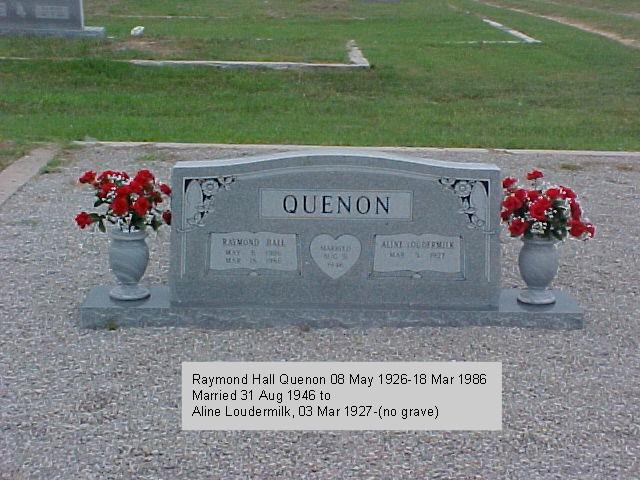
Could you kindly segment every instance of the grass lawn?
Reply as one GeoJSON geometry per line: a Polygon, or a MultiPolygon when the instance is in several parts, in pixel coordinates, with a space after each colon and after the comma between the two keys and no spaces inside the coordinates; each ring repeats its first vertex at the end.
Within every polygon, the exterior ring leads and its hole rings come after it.
{"type": "Polygon", "coordinates": [[[632,39],[640,40],[640,1],[636,0],[498,0],[494,1],[489,0],[493,4],[526,10],[537,14],[564,18],[578,22],[600,30],[607,31],[632,39]]]}
{"type": "Polygon", "coordinates": [[[23,143],[11,141],[4,141],[0,140],[0,172],[9,165],[23,156],[29,151],[29,146],[23,143]]]}
{"type": "MultiPolygon", "coordinates": [[[[640,150],[640,52],[609,40],[533,16],[486,6],[470,0],[404,0],[398,3],[377,3],[360,0],[271,0],[265,3],[246,0],[194,0],[187,2],[163,0],[85,0],[87,25],[105,25],[112,40],[96,41],[0,38],[0,56],[26,56],[40,59],[31,61],[0,60],[0,141],[65,141],[90,137],[107,140],[358,145],[389,145],[640,150]],[[345,62],[345,42],[354,38],[374,67],[371,71],[335,72],[222,71],[211,69],[158,69],[137,67],[112,60],[135,58],[324,61],[345,62]],[[515,39],[481,22],[486,16],[543,41],[542,45],[506,44],[458,44],[453,42],[515,39]],[[192,19],[130,18],[123,15],[194,15],[207,17],[192,19]],[[146,26],[144,38],[133,41],[127,34],[134,25],[146,26]]],[[[574,0],[575,4],[604,10],[625,2],[574,0]]],[[[630,0],[628,14],[638,10],[630,0]]],[[[500,1],[517,6],[518,0],[500,1]]]]}

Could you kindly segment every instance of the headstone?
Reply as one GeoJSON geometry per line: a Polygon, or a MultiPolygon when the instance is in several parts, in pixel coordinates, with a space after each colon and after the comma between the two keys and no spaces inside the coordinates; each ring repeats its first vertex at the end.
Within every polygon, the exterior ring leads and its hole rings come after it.
{"type": "Polygon", "coordinates": [[[171,300],[176,305],[232,306],[249,304],[281,307],[372,308],[497,308],[500,290],[500,246],[498,240],[499,168],[489,165],[445,163],[383,155],[352,155],[342,153],[285,155],[218,162],[181,162],[173,169],[173,200],[174,224],[172,230],[171,300]]]}
{"type": "Polygon", "coordinates": [[[573,299],[556,290],[556,305],[532,308],[516,302],[517,289],[500,289],[499,211],[502,191],[499,168],[490,164],[453,163],[375,153],[323,149],[299,153],[207,161],[178,162],[173,169],[171,248],[169,287],[153,287],[150,300],[131,303],[110,300],[107,286],[94,288],[81,309],[82,325],[92,327],[103,326],[116,319],[117,325],[197,325],[203,327],[230,328],[299,324],[311,326],[438,325],[491,325],[578,328],[582,325],[582,313],[573,299]]]}
{"type": "Polygon", "coordinates": [[[85,27],[84,22],[83,4],[81,0],[0,0],[0,34],[11,35],[29,35],[75,37],[103,37],[105,33],[104,27],[85,27]]]}

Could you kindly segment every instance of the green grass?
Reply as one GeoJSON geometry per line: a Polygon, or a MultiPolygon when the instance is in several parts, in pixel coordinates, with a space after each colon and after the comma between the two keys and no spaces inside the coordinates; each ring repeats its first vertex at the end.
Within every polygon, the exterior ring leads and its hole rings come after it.
{"type": "Polygon", "coordinates": [[[164,0],[110,1],[86,3],[88,25],[106,25],[114,40],[99,42],[0,38],[0,56],[82,57],[73,61],[0,61],[0,136],[22,141],[65,141],[90,137],[107,140],[358,145],[389,145],[640,150],[640,52],[602,38],[532,16],[487,7],[470,0],[437,1],[405,0],[399,3],[367,3],[360,0],[272,0],[267,3],[242,0],[176,2],[164,0]],[[112,61],[125,58],[188,58],[313,61],[345,61],[344,43],[353,37],[375,68],[369,71],[349,72],[312,71],[296,72],[140,68],[112,61]],[[544,41],[542,45],[462,45],[445,42],[514,39],[482,23],[484,15],[544,41]],[[135,19],[107,16],[112,14],[207,15],[208,19],[135,19]],[[137,47],[126,37],[131,27],[145,24],[148,34],[137,47]]]}
{"type": "Polygon", "coordinates": [[[39,173],[44,175],[47,174],[58,173],[62,171],[62,168],[72,162],[72,151],[80,148],[77,144],[68,143],[68,144],[60,146],[60,151],[40,169],[39,173]]]}
{"type": "Polygon", "coordinates": [[[640,40],[640,3],[636,0],[495,0],[495,4],[518,8],[542,15],[561,17],[582,23],[596,29],[611,32],[631,39],[640,40]]]}
{"type": "Polygon", "coordinates": [[[0,171],[4,170],[9,165],[23,156],[29,151],[29,145],[22,142],[9,141],[9,140],[4,141],[0,137],[0,171]]]}

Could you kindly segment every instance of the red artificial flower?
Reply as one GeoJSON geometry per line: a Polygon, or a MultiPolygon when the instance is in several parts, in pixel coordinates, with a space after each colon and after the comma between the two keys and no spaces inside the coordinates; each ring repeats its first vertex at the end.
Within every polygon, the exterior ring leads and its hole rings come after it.
{"type": "Polygon", "coordinates": [[[166,184],[162,183],[160,183],[159,187],[161,192],[166,195],[169,196],[171,195],[172,191],[170,187],[166,184]]]}
{"type": "Polygon", "coordinates": [[[534,219],[541,221],[547,220],[546,213],[545,213],[552,205],[550,200],[544,197],[542,197],[530,205],[529,212],[534,219]]]}
{"type": "Polygon", "coordinates": [[[569,233],[574,237],[580,237],[585,233],[587,233],[587,225],[586,225],[580,221],[576,220],[572,220],[571,222],[570,220],[570,228],[569,233]]]}
{"type": "Polygon", "coordinates": [[[167,225],[171,225],[172,216],[171,211],[167,210],[166,210],[162,213],[162,217],[164,221],[167,225]]]}
{"type": "Polygon", "coordinates": [[[561,196],[561,189],[559,188],[553,187],[548,189],[547,189],[545,193],[547,197],[551,200],[554,200],[561,196]]]}
{"type": "Polygon", "coordinates": [[[83,229],[88,226],[92,224],[93,222],[91,215],[86,212],[83,211],[76,216],[75,219],[76,222],[81,229],[83,229]]]}
{"type": "Polygon", "coordinates": [[[503,200],[502,206],[510,213],[522,208],[523,204],[523,201],[514,195],[509,195],[503,200]]]}
{"type": "Polygon", "coordinates": [[[92,171],[87,171],[83,173],[83,175],[78,179],[79,183],[85,184],[92,183],[94,182],[96,177],[96,173],[92,171]]]}
{"type": "Polygon", "coordinates": [[[129,211],[129,204],[128,200],[126,196],[120,196],[115,199],[111,205],[111,208],[114,214],[118,216],[122,216],[126,215],[129,211]]]}
{"type": "Polygon", "coordinates": [[[528,198],[531,202],[535,202],[540,196],[541,195],[539,191],[534,189],[535,190],[530,190],[527,192],[527,196],[528,198]]]}
{"type": "Polygon", "coordinates": [[[109,194],[111,190],[116,188],[116,184],[109,182],[105,182],[100,188],[98,195],[101,198],[105,198],[109,194]]]}
{"type": "Polygon", "coordinates": [[[124,180],[130,179],[127,173],[123,171],[122,172],[110,170],[107,170],[98,175],[97,180],[98,182],[109,181],[113,178],[115,177],[119,177],[124,180]]]}
{"type": "Polygon", "coordinates": [[[576,200],[572,198],[569,203],[570,205],[571,214],[571,218],[574,220],[580,220],[582,213],[582,212],[581,208],[579,204],[576,200]]]}
{"type": "Polygon", "coordinates": [[[500,216],[501,214],[501,218],[503,221],[507,221],[510,216],[513,213],[507,210],[502,210],[500,216]]]}
{"type": "Polygon", "coordinates": [[[151,206],[150,202],[144,197],[140,197],[133,203],[133,209],[136,214],[141,217],[145,216],[149,210],[151,206]]]}
{"type": "Polygon", "coordinates": [[[147,184],[152,183],[155,179],[153,175],[149,170],[144,169],[137,172],[133,182],[137,182],[144,186],[149,185],[147,184]]]}
{"type": "Polygon", "coordinates": [[[527,179],[529,180],[533,180],[541,178],[544,176],[542,172],[534,169],[534,170],[531,171],[527,173],[527,179]]]}
{"type": "Polygon", "coordinates": [[[521,201],[522,203],[527,197],[527,191],[524,189],[521,188],[516,190],[513,193],[517,199],[521,201]]]}
{"type": "Polygon", "coordinates": [[[595,233],[595,229],[594,225],[590,223],[586,223],[585,225],[586,229],[587,232],[590,237],[594,237],[595,233]]]}
{"type": "Polygon", "coordinates": [[[141,182],[134,179],[129,185],[130,188],[132,192],[138,195],[142,195],[144,191],[144,186],[141,182]]]}
{"type": "Polygon", "coordinates": [[[513,220],[509,225],[508,228],[510,232],[511,236],[519,236],[525,233],[530,223],[518,217],[513,220]]]}
{"type": "Polygon", "coordinates": [[[570,220],[569,224],[570,228],[569,233],[574,237],[593,237],[595,234],[595,228],[593,224],[589,223],[584,223],[578,220],[570,220]]]}
{"type": "Polygon", "coordinates": [[[561,197],[563,198],[567,198],[571,199],[576,198],[576,195],[574,191],[570,188],[562,186],[560,186],[561,192],[561,197]]]}
{"type": "Polygon", "coordinates": [[[513,186],[517,184],[518,179],[511,177],[507,177],[503,179],[502,184],[503,188],[507,190],[510,190],[513,186]]]}
{"type": "Polygon", "coordinates": [[[149,197],[148,197],[151,202],[156,204],[164,202],[161,194],[157,191],[154,191],[150,193],[149,197]]]}
{"type": "Polygon", "coordinates": [[[110,170],[107,170],[103,172],[97,177],[97,179],[100,183],[101,182],[118,173],[110,170]]]}
{"type": "Polygon", "coordinates": [[[118,187],[116,190],[116,197],[120,197],[124,196],[125,197],[133,193],[132,189],[130,185],[125,185],[118,187]]]}

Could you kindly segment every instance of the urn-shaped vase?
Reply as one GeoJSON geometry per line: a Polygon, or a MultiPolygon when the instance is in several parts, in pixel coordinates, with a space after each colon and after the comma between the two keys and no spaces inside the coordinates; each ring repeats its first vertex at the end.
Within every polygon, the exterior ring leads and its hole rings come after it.
{"type": "Polygon", "coordinates": [[[139,282],[146,270],[149,259],[149,250],[146,242],[147,232],[139,230],[129,230],[112,229],[110,233],[109,261],[110,267],[117,280],[118,285],[110,290],[110,297],[117,300],[139,300],[150,296],[150,291],[146,288],[140,286],[139,282]]]}
{"type": "Polygon", "coordinates": [[[523,245],[520,251],[518,261],[520,273],[528,288],[522,290],[518,296],[518,300],[523,303],[537,305],[542,305],[554,303],[556,299],[552,291],[549,287],[556,275],[558,270],[559,260],[559,253],[557,247],[557,241],[540,237],[523,238],[523,245]]]}

